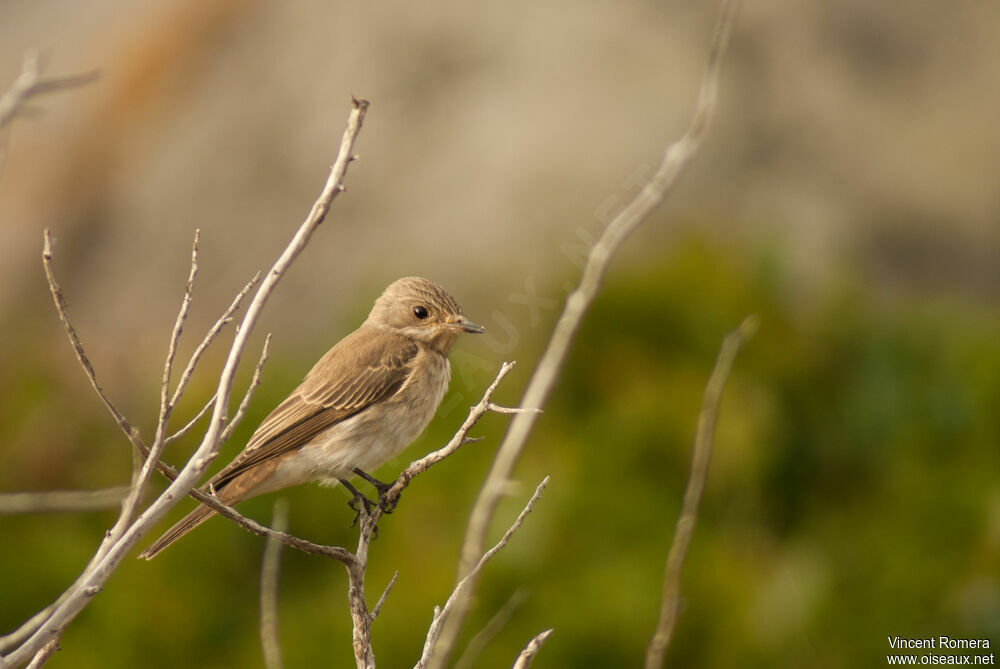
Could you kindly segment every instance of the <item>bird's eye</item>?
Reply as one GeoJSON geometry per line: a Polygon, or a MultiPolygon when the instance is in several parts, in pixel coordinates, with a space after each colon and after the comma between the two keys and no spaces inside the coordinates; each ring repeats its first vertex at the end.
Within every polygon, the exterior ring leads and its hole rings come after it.
{"type": "Polygon", "coordinates": [[[415,317],[422,320],[428,317],[428,313],[427,309],[423,306],[418,305],[413,308],[413,313],[415,317]]]}

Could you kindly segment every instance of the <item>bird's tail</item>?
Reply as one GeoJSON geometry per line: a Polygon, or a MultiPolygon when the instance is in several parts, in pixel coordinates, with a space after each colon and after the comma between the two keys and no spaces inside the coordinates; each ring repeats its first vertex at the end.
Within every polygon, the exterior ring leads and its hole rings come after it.
{"type": "Polygon", "coordinates": [[[138,557],[147,560],[151,559],[172,543],[199,525],[213,515],[215,511],[203,505],[199,506],[175,524],[143,552],[138,557]]]}

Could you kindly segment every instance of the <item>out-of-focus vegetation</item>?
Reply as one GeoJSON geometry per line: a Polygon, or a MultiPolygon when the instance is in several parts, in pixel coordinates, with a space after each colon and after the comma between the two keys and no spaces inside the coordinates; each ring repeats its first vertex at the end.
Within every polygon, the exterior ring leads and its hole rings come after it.
{"type": "MultiPolygon", "coordinates": [[[[687,474],[691,439],[703,389],[722,337],[751,312],[761,316],[761,329],[740,354],[724,398],[710,477],[684,576],[684,603],[668,661],[683,667],[881,667],[889,636],[1000,638],[1000,449],[1000,311],[960,298],[872,294],[860,276],[845,276],[818,286],[795,286],[778,251],[750,256],[713,242],[689,239],[655,262],[616,268],[580,334],[518,471],[523,493],[501,506],[496,530],[509,521],[541,476],[551,474],[550,487],[519,533],[486,569],[469,631],[479,630],[516,591],[525,595],[513,618],[485,650],[474,666],[508,666],[528,638],[547,627],[556,629],[535,662],[544,667],[638,667],[658,613],[663,567],[687,474]]],[[[260,540],[216,518],[153,561],[127,563],[72,626],[49,667],[261,666],[257,629],[260,540]]],[[[370,604],[397,568],[401,575],[373,631],[380,666],[409,666],[416,660],[432,611],[451,588],[460,538],[472,500],[507,421],[491,414],[475,430],[487,438],[415,480],[373,544],[368,583],[370,604]]],[[[37,444],[33,455],[6,456],[5,489],[24,489],[18,479],[72,481],[79,487],[115,484],[127,477],[127,448],[82,384],[65,380],[79,371],[69,366],[29,382],[4,383],[1,433],[13,436],[22,420],[52,420],[59,444],[37,444]],[[79,476],[46,476],[50,469],[79,471],[79,476]]],[[[62,590],[92,552],[113,513],[0,518],[0,630],[10,630],[62,590]]],[[[287,550],[283,553],[280,619],[286,666],[353,666],[343,570],[339,564],[287,550]]],[[[308,486],[290,491],[292,532],[318,541],[354,545],[344,491],[308,486]]],[[[272,359],[239,442],[306,370],[320,349],[297,360],[272,359]]],[[[443,442],[462,420],[459,407],[438,417],[417,444],[380,472],[387,479],[407,460],[443,442]]],[[[512,405],[543,341],[523,341],[517,373],[497,397],[512,405]]],[[[242,510],[266,521],[273,495],[244,504],[242,510]]],[[[31,379],[22,369],[12,379],[31,379]]]]}

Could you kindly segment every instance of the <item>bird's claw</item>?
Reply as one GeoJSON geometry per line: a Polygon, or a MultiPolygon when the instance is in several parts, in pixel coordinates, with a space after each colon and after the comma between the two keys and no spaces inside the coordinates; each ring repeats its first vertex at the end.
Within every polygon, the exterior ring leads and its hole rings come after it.
{"type": "MultiPolygon", "coordinates": [[[[341,484],[352,494],[352,498],[348,502],[348,506],[355,511],[355,515],[349,527],[357,526],[361,517],[363,512],[366,518],[370,518],[376,503],[367,497],[355,488],[346,480],[340,479],[341,484]]],[[[373,525],[373,538],[377,537],[378,530],[377,525],[373,525]]]]}
{"type": "Polygon", "coordinates": [[[378,494],[378,505],[382,512],[386,514],[391,514],[397,506],[399,499],[399,493],[392,495],[388,494],[393,487],[393,484],[380,481],[359,468],[355,468],[354,471],[357,475],[366,480],[375,488],[378,494]]]}
{"type": "Polygon", "coordinates": [[[355,492],[355,494],[348,502],[349,507],[356,512],[355,517],[350,526],[356,525],[362,512],[361,507],[363,507],[366,514],[370,516],[376,503],[371,500],[359,492],[355,492]]]}

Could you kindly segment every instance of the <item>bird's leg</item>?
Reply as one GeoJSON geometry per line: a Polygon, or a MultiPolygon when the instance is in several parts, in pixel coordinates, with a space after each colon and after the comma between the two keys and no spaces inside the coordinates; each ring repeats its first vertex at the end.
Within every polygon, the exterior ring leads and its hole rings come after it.
{"type": "Polygon", "coordinates": [[[356,474],[367,481],[377,489],[379,501],[379,505],[383,512],[390,515],[398,503],[398,495],[393,499],[389,499],[387,495],[388,491],[392,488],[392,484],[388,484],[378,480],[360,468],[356,467],[352,470],[356,474]]]}
{"type": "Polygon", "coordinates": [[[338,479],[341,484],[353,495],[352,499],[348,502],[348,506],[357,513],[356,514],[351,524],[352,527],[358,524],[361,513],[360,503],[364,508],[366,515],[370,515],[374,507],[375,503],[360,492],[345,479],[338,479]]]}

